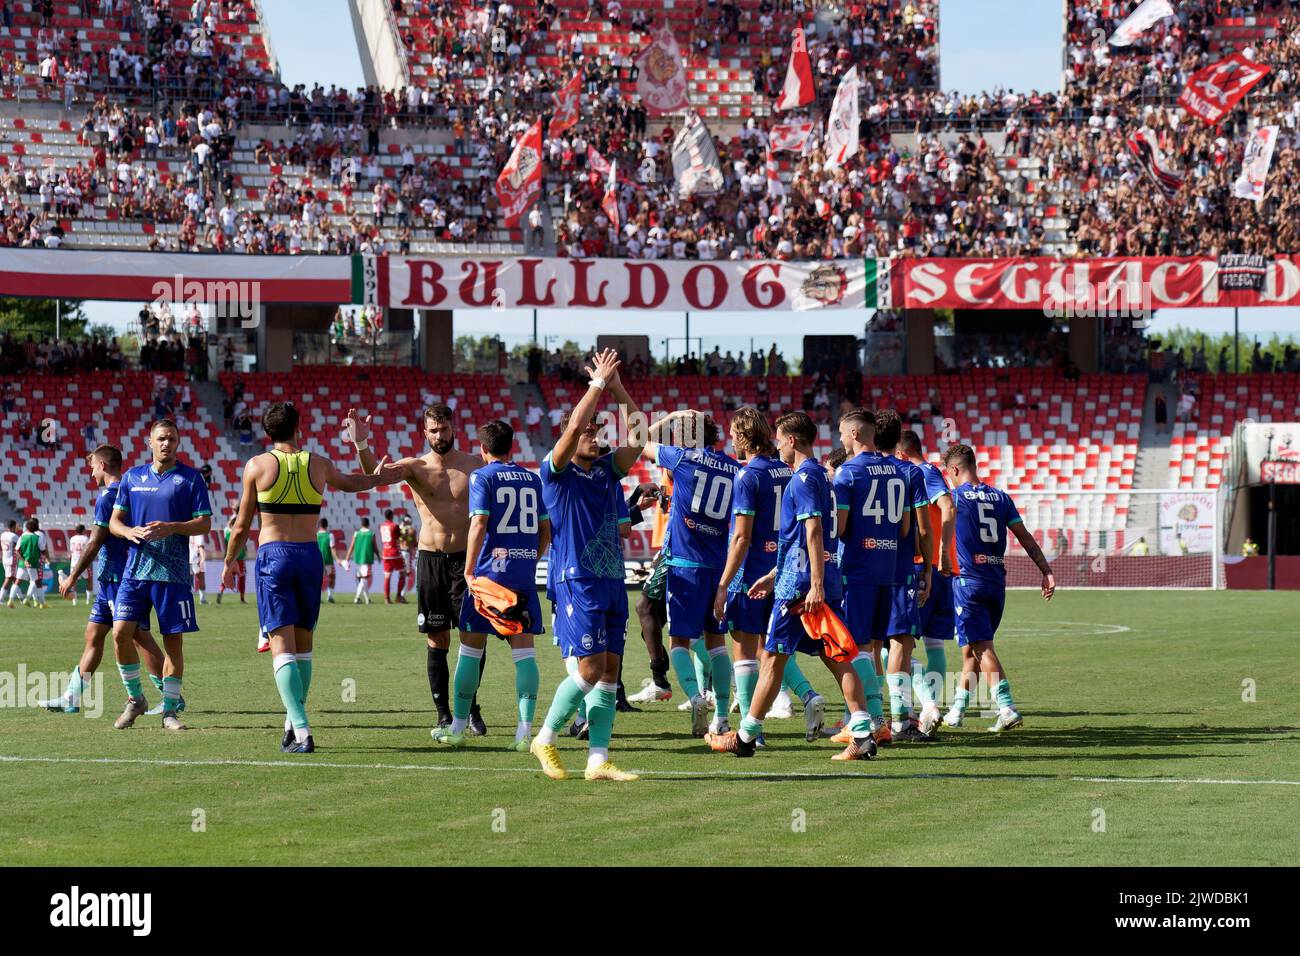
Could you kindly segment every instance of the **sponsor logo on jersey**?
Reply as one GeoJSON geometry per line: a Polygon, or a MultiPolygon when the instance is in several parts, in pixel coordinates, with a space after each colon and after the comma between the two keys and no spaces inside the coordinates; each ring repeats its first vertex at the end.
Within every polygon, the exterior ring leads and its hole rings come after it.
{"type": "Polygon", "coordinates": [[[778,550],[778,542],[774,541],[769,541],[764,543],[763,548],[764,552],[773,553],[778,550]]]}
{"type": "Polygon", "coordinates": [[[873,550],[877,549],[897,551],[898,547],[898,541],[894,539],[865,538],[862,542],[862,548],[869,550],[873,550]]]}

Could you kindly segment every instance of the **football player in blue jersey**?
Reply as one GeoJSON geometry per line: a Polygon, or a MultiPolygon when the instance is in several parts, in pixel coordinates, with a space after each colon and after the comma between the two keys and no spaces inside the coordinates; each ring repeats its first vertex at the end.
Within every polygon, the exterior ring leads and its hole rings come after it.
{"type": "MultiPolygon", "coordinates": [[[[100,490],[96,498],[93,529],[88,543],[62,583],[60,590],[64,597],[74,593],[77,580],[94,561],[95,598],[85,630],[85,646],[79,664],[73,671],[63,695],[41,703],[46,709],[71,713],[80,712],[83,690],[91,686],[90,680],[102,661],[105,639],[112,627],[114,602],[125,565],[128,547],[126,542],[110,534],[108,530],[122,472],[122,453],[113,445],[100,445],[86,457],[92,479],[100,490]]],[[[135,634],[134,639],[155,687],[161,692],[163,681],[163,653],[149,631],[147,618],[135,634]]]]}
{"type": "MultiPolygon", "coordinates": [[[[718,620],[725,620],[733,640],[733,665],[735,688],[742,717],[748,714],[759,678],[758,647],[772,611],[772,597],[751,598],[747,591],[775,567],[782,512],[781,499],[794,471],[778,457],[769,420],[751,406],[736,411],[729,430],[734,450],[746,463],[736,481],[732,509],[732,530],[726,565],[715,592],[713,613],[718,620]]],[[[810,734],[824,722],[824,702],[799,671],[797,690],[803,691],[806,718],[810,734]]],[[[793,657],[786,664],[786,678],[798,667],[793,657]]]]}
{"type": "MultiPolygon", "coordinates": [[[[1012,532],[1042,575],[1041,590],[1044,600],[1050,600],[1056,588],[1051,567],[1031,533],[1025,527],[1012,498],[1005,492],[983,482],[978,475],[975,452],[968,445],[954,444],[945,451],[943,461],[946,474],[955,487],[953,493],[956,506],[955,537],[960,572],[953,589],[958,645],[971,650],[969,664],[964,658],[964,668],[982,673],[998,705],[999,715],[989,732],[1002,732],[1022,726],[1024,720],[1015,707],[1005,670],[992,644],[1003,613],[1006,583],[1005,555],[1008,531],[1012,532]]],[[[969,683],[957,693],[953,708],[958,719],[952,726],[958,725],[969,701],[969,683]]]]}
{"type": "Polygon", "coordinates": [[[920,609],[928,600],[931,577],[932,538],[929,526],[928,497],[923,473],[908,460],[894,456],[902,433],[902,419],[894,409],[876,411],[874,443],[882,459],[894,465],[904,482],[904,508],[911,512],[910,529],[902,536],[895,554],[895,569],[886,639],[889,645],[889,660],[886,677],[893,716],[891,740],[902,742],[934,742],[930,734],[921,732],[913,718],[912,697],[912,655],[920,628],[920,609]]]}
{"type": "Polygon", "coordinates": [[[669,656],[690,706],[692,735],[702,738],[706,732],[725,733],[730,702],[732,669],[725,642],[725,621],[713,616],[713,602],[727,558],[727,546],[735,481],[741,470],[738,462],[715,449],[721,435],[715,421],[700,413],[688,410],[671,414],[658,428],[668,423],[675,428],[678,445],[649,441],[642,454],[670,475],[675,492],[672,498],[666,539],[671,541],[666,577],[667,627],[670,640],[669,656]],[[716,709],[710,723],[707,702],[698,681],[690,644],[702,638],[709,658],[716,709]]]}
{"type": "Polygon", "coordinates": [[[117,663],[129,696],[123,714],[115,723],[116,729],[128,729],[148,708],[140,685],[140,657],[134,640],[140,620],[147,620],[151,611],[156,615],[165,653],[161,716],[165,730],[186,730],[178,717],[184,669],[182,642],[184,633],[198,632],[188,560],[188,538],[211,530],[211,512],[206,483],[198,470],[178,460],[179,430],[171,419],[160,419],[151,425],[149,434],[152,462],[127,470],[119,486],[108,530],[129,542],[125,571],[116,596],[113,631],[117,663]]]}
{"type": "Polygon", "coordinates": [[[539,682],[534,635],[543,633],[542,614],[536,587],[536,570],[539,557],[550,544],[550,521],[544,507],[540,477],[512,461],[514,430],[504,421],[490,421],[477,430],[484,466],[470,474],[469,512],[471,517],[465,572],[467,591],[459,622],[460,650],[453,680],[453,722],[432,730],[433,739],[453,747],[461,747],[480,680],[480,661],[490,632],[508,641],[515,667],[518,720],[512,750],[525,754],[530,746],[539,682]],[[514,597],[517,633],[504,635],[476,608],[475,591],[482,578],[494,583],[514,597]]]}
{"type": "Polygon", "coordinates": [[[640,456],[645,438],[631,429],[628,446],[600,455],[599,428],[593,418],[607,393],[619,403],[628,417],[637,412],[618,375],[619,359],[614,349],[598,353],[587,371],[591,380],[585,394],[563,423],[560,437],[541,465],[544,509],[551,519],[552,541],[548,563],[553,569],[556,636],[564,658],[571,660],[570,673],[557,688],[545,721],[530,748],[549,777],[563,780],[567,775],[555,743],[559,734],[584,700],[587,706],[589,753],[585,779],[624,781],[637,779],[610,763],[608,751],[616,710],[617,679],[623,652],[628,612],[620,524],[626,521],[619,482],[640,456]]]}
{"type": "MultiPolygon", "coordinates": [[[[925,459],[919,434],[912,430],[903,430],[897,452],[920,469],[925,480],[932,537],[932,569],[929,597],[920,608],[921,633],[926,653],[926,663],[914,685],[923,703],[917,725],[922,732],[930,734],[943,717],[940,711],[946,683],[947,665],[946,649],[955,632],[952,592],[953,571],[957,568],[954,537],[955,507],[950,490],[941,469],[925,459]]],[[[914,664],[914,679],[918,669],[914,664]]]]}
{"type": "Polygon", "coordinates": [[[821,640],[810,637],[803,627],[802,613],[815,615],[825,604],[833,608],[840,604],[842,586],[836,557],[835,522],[832,490],[824,469],[812,454],[817,428],[806,414],[792,411],[776,421],[776,445],[782,461],[794,472],[783,492],[781,508],[782,519],[775,567],[749,589],[748,596],[760,600],[772,592],[774,600],[762,653],[759,680],[749,709],[737,731],[705,736],[712,750],[752,757],[762,730],[762,720],[780,688],[786,660],[796,652],[820,656],[837,681],[850,712],[851,743],[834,760],[871,759],[876,753],[862,687],[850,662],[837,661],[828,656],[821,640]]]}

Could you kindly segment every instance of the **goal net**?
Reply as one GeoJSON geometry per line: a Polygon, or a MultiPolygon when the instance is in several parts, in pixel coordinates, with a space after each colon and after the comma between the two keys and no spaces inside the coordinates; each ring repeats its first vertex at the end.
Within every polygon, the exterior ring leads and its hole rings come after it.
{"type": "MultiPolygon", "coordinates": [[[[1219,498],[1217,491],[1165,490],[1097,491],[1011,491],[1019,512],[1052,566],[1057,585],[1063,588],[1214,588],[1223,586],[1219,498]]],[[[1014,587],[1038,587],[1042,576],[1013,536],[1007,550],[1007,585],[1014,587]]]]}

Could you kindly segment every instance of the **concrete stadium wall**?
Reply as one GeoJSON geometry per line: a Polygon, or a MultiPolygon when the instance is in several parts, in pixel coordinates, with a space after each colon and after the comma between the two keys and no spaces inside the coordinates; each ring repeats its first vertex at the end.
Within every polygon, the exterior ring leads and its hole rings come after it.
{"type": "Polygon", "coordinates": [[[352,0],[349,4],[364,75],[367,83],[389,89],[405,87],[408,81],[403,47],[385,0],[352,0]]]}

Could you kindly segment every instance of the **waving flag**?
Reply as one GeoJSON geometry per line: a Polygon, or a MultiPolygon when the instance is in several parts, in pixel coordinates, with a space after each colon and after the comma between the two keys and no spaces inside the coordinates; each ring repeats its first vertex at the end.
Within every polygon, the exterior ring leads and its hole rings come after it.
{"type": "Polygon", "coordinates": [[[603,176],[608,174],[611,167],[611,165],[595,148],[589,145],[587,149],[587,162],[596,173],[603,176]]]}
{"type": "Polygon", "coordinates": [[[563,87],[552,95],[555,103],[555,109],[550,120],[547,137],[554,138],[576,125],[581,116],[581,101],[580,74],[575,74],[563,87]]]}
{"type": "Polygon", "coordinates": [[[1193,74],[1179,98],[1179,104],[1209,125],[1216,125],[1271,69],[1267,66],[1255,63],[1238,53],[1235,53],[1193,74]]]}
{"type": "Polygon", "coordinates": [[[1279,132],[1278,125],[1257,127],[1248,137],[1245,150],[1241,175],[1235,182],[1233,193],[1234,197],[1260,202],[1264,199],[1266,181],[1271,164],[1279,132]]]}
{"type": "Polygon", "coordinates": [[[779,198],[785,196],[785,187],[780,177],[776,161],[772,150],[769,146],[766,159],[767,195],[772,198],[779,198]]]}
{"type": "Polygon", "coordinates": [[[816,98],[816,92],[811,62],[807,47],[803,27],[796,27],[794,31],[790,59],[783,89],[774,106],[776,111],[786,111],[814,102],[816,98]]]}
{"type": "Polygon", "coordinates": [[[1144,32],[1161,20],[1174,15],[1174,10],[1169,0],[1144,0],[1119,26],[1109,39],[1108,44],[1114,46],[1129,46],[1144,32]]]}
{"type": "Polygon", "coordinates": [[[542,140],[541,121],[539,118],[518,142],[508,162],[497,179],[495,191],[505,217],[504,223],[508,229],[517,226],[521,215],[536,199],[541,191],[542,169],[542,140]]]}
{"type": "Polygon", "coordinates": [[[1143,129],[1132,134],[1128,141],[1129,148],[1137,157],[1140,165],[1161,191],[1167,200],[1171,200],[1183,183],[1182,177],[1176,174],[1168,163],[1156,142],[1156,138],[1149,130],[1143,129]]]}
{"type": "Polygon", "coordinates": [[[635,61],[638,68],[637,91],[650,117],[673,113],[689,108],[686,73],[679,47],[671,29],[665,24],[655,35],[650,45],[637,56],[635,61]]]}
{"type": "Polygon", "coordinates": [[[848,70],[839,83],[828,121],[826,136],[826,168],[833,168],[841,166],[856,154],[858,148],[859,112],[859,82],[856,66],[848,70]]]}
{"type": "Polygon", "coordinates": [[[773,125],[769,134],[769,146],[774,151],[788,150],[801,153],[813,130],[813,123],[808,121],[777,124],[773,125]]]}
{"type": "Polygon", "coordinates": [[[614,229],[619,229],[620,219],[617,197],[617,162],[609,164],[607,188],[601,202],[601,208],[609,219],[614,229]]]}
{"type": "Polygon", "coordinates": [[[674,173],[681,198],[687,198],[697,193],[708,194],[716,192],[722,188],[724,180],[718,153],[705,123],[695,112],[687,113],[686,121],[674,140],[671,151],[674,173]]]}

